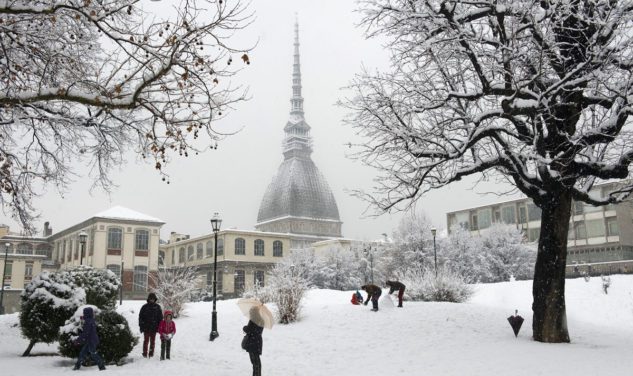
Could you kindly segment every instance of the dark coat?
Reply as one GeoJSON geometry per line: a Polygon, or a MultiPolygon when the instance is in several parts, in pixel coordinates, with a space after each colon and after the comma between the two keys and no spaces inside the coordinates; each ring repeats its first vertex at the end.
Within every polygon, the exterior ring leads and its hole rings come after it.
{"type": "Polygon", "coordinates": [[[148,303],[144,304],[141,309],[139,315],[139,326],[142,333],[146,332],[150,332],[157,333],[159,325],[163,318],[161,306],[156,303],[152,301],[148,301],[148,303]]]}
{"type": "Polygon", "coordinates": [[[389,294],[391,294],[395,291],[397,291],[404,290],[406,286],[402,283],[397,281],[386,281],[386,285],[391,288],[390,289],[389,294]]]}
{"type": "Polygon", "coordinates": [[[372,284],[369,284],[361,286],[361,290],[362,289],[367,292],[368,296],[364,304],[367,305],[370,300],[370,299],[374,298],[376,301],[381,295],[382,291],[380,287],[372,284]]]}
{"type": "Polygon", "coordinates": [[[99,338],[97,332],[97,326],[95,321],[94,312],[91,307],[85,307],[83,311],[83,317],[84,323],[80,334],[76,341],[79,344],[86,345],[90,347],[88,348],[94,349],[98,346],[99,342],[99,338]]]}
{"type": "Polygon", "coordinates": [[[248,325],[243,327],[243,330],[246,334],[246,338],[245,350],[250,353],[254,353],[258,355],[262,355],[263,341],[262,334],[263,328],[259,326],[252,321],[249,320],[248,325]]]}

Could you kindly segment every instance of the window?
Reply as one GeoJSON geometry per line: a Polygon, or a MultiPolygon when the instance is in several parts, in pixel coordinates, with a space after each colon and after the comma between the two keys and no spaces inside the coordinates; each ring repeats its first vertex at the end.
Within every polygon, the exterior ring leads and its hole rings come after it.
{"type": "Polygon", "coordinates": [[[213,273],[212,271],[208,271],[206,274],[206,285],[208,286],[212,286],[213,280],[213,273]]]}
{"type": "Polygon", "coordinates": [[[149,250],[149,231],[147,230],[138,230],[136,231],[135,240],[135,250],[149,250]]]}
{"type": "Polygon", "coordinates": [[[35,253],[37,255],[45,256],[48,258],[52,257],[51,256],[51,251],[48,245],[43,244],[39,244],[41,245],[38,245],[36,250],[35,253]]]}
{"type": "Polygon", "coordinates": [[[33,275],[33,264],[32,262],[29,262],[25,263],[25,278],[27,279],[31,279],[33,275]]]}
{"type": "Polygon", "coordinates": [[[574,230],[576,235],[576,239],[586,239],[587,235],[586,231],[585,224],[584,222],[574,222],[574,230]]]}
{"type": "Polygon", "coordinates": [[[11,279],[12,275],[12,267],[13,261],[8,260],[6,263],[5,271],[4,271],[6,280],[7,279],[11,279]]]}
{"type": "Polygon", "coordinates": [[[189,245],[187,249],[187,261],[190,261],[194,259],[194,250],[193,245],[189,245]]]}
{"type": "Polygon", "coordinates": [[[243,270],[235,270],[234,279],[235,293],[238,295],[242,293],[245,287],[245,271],[243,270]]]}
{"type": "Polygon", "coordinates": [[[490,227],[492,220],[491,210],[489,209],[481,209],[477,211],[478,224],[478,228],[481,229],[485,229],[489,227],[490,227]]]}
{"type": "Polygon", "coordinates": [[[573,215],[579,215],[583,214],[583,204],[582,202],[574,201],[573,204],[572,208],[573,212],[573,215]]]}
{"type": "Polygon", "coordinates": [[[478,230],[478,218],[476,214],[472,214],[471,217],[471,225],[470,229],[471,231],[478,230]]]}
{"type": "Polygon", "coordinates": [[[533,242],[538,241],[540,234],[540,228],[530,228],[528,231],[528,240],[529,242],[533,242]]]}
{"type": "Polygon", "coordinates": [[[254,255],[257,256],[264,256],[264,241],[260,239],[256,239],[254,242],[254,255]]]}
{"type": "Polygon", "coordinates": [[[619,236],[620,234],[619,229],[619,225],[617,221],[617,218],[613,217],[614,218],[608,218],[607,221],[607,228],[608,236],[619,236]]]}
{"type": "Polygon", "coordinates": [[[210,257],[213,256],[214,252],[213,245],[212,241],[208,241],[206,244],[206,257],[210,257]]]}
{"type": "Polygon", "coordinates": [[[273,256],[276,257],[283,257],[283,244],[281,241],[277,240],[273,242],[273,256]]]}
{"type": "Polygon", "coordinates": [[[537,221],[541,219],[541,209],[534,204],[530,202],[527,203],[528,211],[528,220],[531,221],[537,221]]]}
{"type": "Polygon", "coordinates": [[[121,266],[117,264],[110,264],[106,266],[107,270],[109,270],[113,272],[119,279],[120,281],[121,277],[121,266]]]}
{"type": "Polygon", "coordinates": [[[585,224],[587,236],[589,238],[597,237],[601,237],[605,236],[605,227],[603,219],[598,219],[596,220],[589,220],[585,221],[585,224]]]}
{"type": "Polygon", "coordinates": [[[520,206],[519,209],[519,223],[527,223],[526,207],[524,206],[520,206]]]}
{"type": "Polygon", "coordinates": [[[217,283],[216,289],[216,293],[221,294],[223,286],[223,272],[218,270],[217,273],[217,279],[216,283],[217,283]]]}
{"type": "Polygon", "coordinates": [[[159,250],[159,255],[158,262],[160,266],[164,265],[165,257],[165,252],[161,250],[160,252],[159,250]]]}
{"type": "Polygon", "coordinates": [[[245,240],[242,238],[239,238],[235,239],[235,255],[245,255],[245,240]]]}
{"type": "Polygon", "coordinates": [[[172,249],[171,252],[171,265],[174,265],[175,263],[175,261],[176,249],[172,249]]]}
{"type": "Polygon", "coordinates": [[[109,228],[108,230],[107,241],[107,246],[108,250],[121,250],[122,248],[122,229],[120,228],[109,228]]]}
{"type": "Polygon", "coordinates": [[[505,223],[506,224],[512,224],[516,223],[515,212],[515,207],[513,206],[505,206],[501,208],[501,222],[505,223]]]}
{"type": "Polygon", "coordinates": [[[204,252],[203,245],[202,243],[198,243],[196,246],[196,255],[197,259],[202,259],[204,256],[204,252]]]}
{"type": "Polygon", "coordinates": [[[218,246],[217,252],[218,256],[223,255],[224,249],[224,239],[220,238],[217,241],[217,248],[218,246]]]}
{"type": "Polygon", "coordinates": [[[179,250],[179,263],[184,263],[185,261],[185,248],[183,247],[182,246],[179,250]]]}
{"type": "Polygon", "coordinates": [[[147,287],[147,266],[135,266],[134,269],[133,282],[134,280],[133,289],[135,291],[146,291],[147,287]]]}
{"type": "Polygon", "coordinates": [[[254,285],[256,286],[263,287],[265,286],[264,281],[265,276],[265,272],[261,270],[256,270],[254,273],[254,285]]]}

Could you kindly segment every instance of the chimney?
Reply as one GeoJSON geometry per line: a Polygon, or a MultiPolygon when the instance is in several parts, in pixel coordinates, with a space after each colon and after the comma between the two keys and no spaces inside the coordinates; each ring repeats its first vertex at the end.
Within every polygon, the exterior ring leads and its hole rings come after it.
{"type": "Polygon", "coordinates": [[[52,235],[52,227],[49,226],[49,222],[48,221],[44,223],[43,237],[47,237],[51,235],[52,235]]]}

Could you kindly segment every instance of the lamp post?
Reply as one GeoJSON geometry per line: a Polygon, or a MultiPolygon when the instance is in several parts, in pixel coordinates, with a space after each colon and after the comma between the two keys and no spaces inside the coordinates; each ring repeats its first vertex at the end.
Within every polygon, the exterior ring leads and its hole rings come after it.
{"type": "Polygon", "coordinates": [[[3,298],[4,294],[4,283],[6,270],[7,262],[8,252],[10,245],[10,243],[5,243],[5,250],[4,261],[2,278],[2,282],[0,286],[0,314],[4,314],[3,298]]]}
{"type": "Polygon", "coordinates": [[[210,341],[212,341],[219,336],[217,328],[217,313],[216,309],[217,289],[217,264],[218,242],[218,233],[220,230],[221,223],[222,221],[219,217],[218,213],[216,212],[213,217],[210,221],[214,234],[214,262],[213,285],[213,298],[212,321],[210,337],[210,341]]]}
{"type": "Polygon", "coordinates": [[[373,252],[370,244],[369,248],[364,250],[365,254],[369,256],[370,264],[370,283],[372,284],[374,283],[373,278],[374,273],[373,272],[373,252]]]}
{"type": "Polygon", "coordinates": [[[436,231],[437,231],[435,227],[433,227],[432,226],[431,231],[433,237],[434,253],[434,258],[435,274],[436,279],[437,277],[437,264],[436,245],[436,231]]]}
{"type": "Polygon", "coordinates": [[[79,239],[81,246],[80,265],[83,265],[83,260],[85,251],[85,247],[88,234],[84,231],[81,231],[79,234],[79,239]]]}

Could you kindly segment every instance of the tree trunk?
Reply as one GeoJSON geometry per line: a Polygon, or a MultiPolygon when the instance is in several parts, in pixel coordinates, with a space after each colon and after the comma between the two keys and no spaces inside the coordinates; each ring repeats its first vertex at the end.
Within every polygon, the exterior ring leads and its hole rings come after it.
{"type": "Polygon", "coordinates": [[[36,343],[36,341],[31,340],[27,348],[23,354],[21,355],[24,357],[29,356],[32,349],[36,343]]]}
{"type": "Polygon", "coordinates": [[[541,210],[542,208],[541,228],[533,285],[533,340],[542,342],[557,343],[570,341],[567,325],[565,299],[565,272],[567,244],[571,205],[571,196],[569,192],[552,192],[549,198],[542,201],[541,210]]]}

